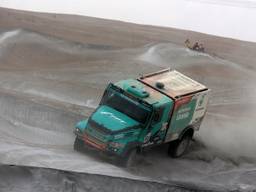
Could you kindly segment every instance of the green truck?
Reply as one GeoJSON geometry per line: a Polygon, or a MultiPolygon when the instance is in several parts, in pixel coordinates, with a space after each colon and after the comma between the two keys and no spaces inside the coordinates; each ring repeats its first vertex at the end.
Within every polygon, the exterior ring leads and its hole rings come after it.
{"type": "Polygon", "coordinates": [[[122,80],[114,84],[110,83],[106,89],[99,105],[89,118],[78,122],[75,127],[75,131],[76,138],[74,144],[74,149],[79,151],[86,146],[106,153],[114,156],[125,166],[130,166],[134,161],[135,155],[148,147],[163,144],[169,144],[168,153],[171,157],[181,157],[187,150],[195,131],[198,131],[206,111],[210,89],[177,71],[168,69],[142,76],[137,79],[122,80]]]}

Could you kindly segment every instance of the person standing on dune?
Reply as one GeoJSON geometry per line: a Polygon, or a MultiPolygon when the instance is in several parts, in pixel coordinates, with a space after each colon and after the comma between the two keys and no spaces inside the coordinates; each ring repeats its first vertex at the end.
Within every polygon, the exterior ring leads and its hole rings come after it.
{"type": "Polygon", "coordinates": [[[185,44],[187,48],[191,49],[191,44],[189,39],[186,39],[185,44]]]}
{"type": "Polygon", "coordinates": [[[199,44],[200,43],[196,42],[193,47],[192,49],[198,51],[199,51],[200,47],[199,48],[199,44]]]}

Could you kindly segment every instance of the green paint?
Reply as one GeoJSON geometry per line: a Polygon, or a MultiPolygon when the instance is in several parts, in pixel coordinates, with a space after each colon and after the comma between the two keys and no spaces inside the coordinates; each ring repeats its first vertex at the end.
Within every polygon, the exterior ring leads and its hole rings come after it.
{"type": "Polygon", "coordinates": [[[180,133],[183,129],[187,127],[192,119],[196,105],[196,99],[192,99],[188,104],[183,105],[174,112],[171,122],[171,126],[168,132],[169,133],[180,133]]]}
{"type": "Polygon", "coordinates": [[[82,132],[84,132],[85,128],[87,127],[88,119],[84,119],[86,120],[79,121],[75,126],[75,128],[81,129],[79,130],[82,132]]]}
{"type": "Polygon", "coordinates": [[[99,124],[113,131],[121,130],[126,128],[135,126],[139,125],[139,123],[126,115],[112,108],[102,105],[104,106],[100,106],[92,116],[92,119],[99,124]]]}
{"type": "Polygon", "coordinates": [[[123,80],[116,83],[114,84],[129,93],[133,94],[133,95],[142,99],[146,102],[153,105],[157,104],[160,105],[164,104],[166,101],[170,101],[171,99],[166,96],[162,94],[157,91],[153,90],[142,83],[136,80],[132,79],[127,79],[129,80],[123,80]],[[155,95],[145,94],[142,93],[145,91],[148,93],[149,92],[145,89],[149,89],[155,92],[155,95]],[[131,88],[135,86],[137,88],[133,89],[135,88],[131,88]]]}
{"type": "Polygon", "coordinates": [[[163,143],[168,136],[172,134],[178,134],[188,126],[192,119],[196,105],[196,99],[191,100],[188,104],[183,105],[170,116],[174,105],[174,100],[161,93],[158,91],[151,88],[137,80],[131,79],[118,81],[115,85],[110,84],[106,90],[102,101],[100,105],[92,115],[90,119],[97,123],[97,125],[109,130],[112,133],[106,134],[93,126],[88,120],[84,120],[77,123],[76,128],[77,128],[101,142],[106,144],[106,150],[113,152],[119,155],[121,155],[129,144],[134,143],[138,143],[139,146],[146,146],[146,145],[163,143]],[[145,119],[147,120],[146,124],[137,117],[141,116],[135,113],[133,109],[139,107],[139,114],[143,114],[145,109],[149,115],[145,119]],[[115,100],[114,104],[118,103],[118,107],[106,102],[112,99],[111,103],[115,100]],[[131,113],[127,113],[127,110],[120,110],[119,106],[128,109],[131,113]],[[154,116],[160,111],[160,116],[158,119],[154,116]],[[127,106],[122,106],[122,103],[128,103],[127,106]],[[127,108],[130,106],[134,107],[131,109],[127,108]],[[171,124],[168,123],[171,118],[171,124]],[[167,125],[171,126],[168,129],[167,125]],[[121,101],[120,103],[115,101],[121,101]]]}

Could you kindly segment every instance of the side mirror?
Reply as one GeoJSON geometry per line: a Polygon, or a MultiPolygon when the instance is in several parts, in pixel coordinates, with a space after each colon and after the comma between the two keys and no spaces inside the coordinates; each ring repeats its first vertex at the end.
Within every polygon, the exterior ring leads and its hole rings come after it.
{"type": "Polygon", "coordinates": [[[160,116],[158,112],[156,113],[155,113],[153,118],[153,122],[158,122],[160,118],[160,116]]]}
{"type": "Polygon", "coordinates": [[[159,108],[155,110],[154,115],[152,121],[153,119],[153,124],[154,124],[158,123],[161,119],[164,111],[164,106],[163,106],[159,107],[159,108]]]}

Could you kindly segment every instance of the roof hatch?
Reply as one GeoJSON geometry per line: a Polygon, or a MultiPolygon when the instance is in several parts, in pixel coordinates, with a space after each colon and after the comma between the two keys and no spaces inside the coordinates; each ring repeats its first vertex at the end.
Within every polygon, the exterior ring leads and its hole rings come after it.
{"type": "Polygon", "coordinates": [[[142,98],[144,98],[149,97],[149,93],[143,89],[140,88],[135,85],[132,85],[128,87],[127,92],[128,92],[134,95],[135,96],[142,98]]]}

